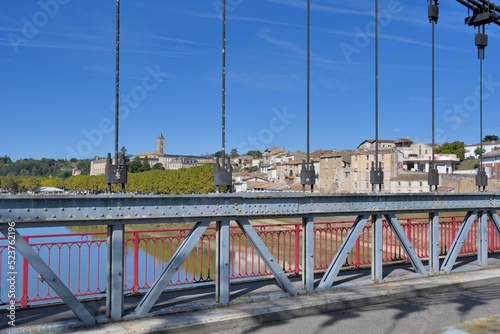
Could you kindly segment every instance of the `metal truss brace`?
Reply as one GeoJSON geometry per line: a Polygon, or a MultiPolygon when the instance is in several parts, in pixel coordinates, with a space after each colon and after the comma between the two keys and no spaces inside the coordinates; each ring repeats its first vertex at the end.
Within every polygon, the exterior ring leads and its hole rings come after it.
{"type": "Polygon", "coordinates": [[[441,267],[441,270],[443,270],[447,273],[450,273],[461,249],[464,243],[468,233],[477,215],[477,211],[469,211],[464,218],[465,223],[462,223],[456,236],[452,244],[448,253],[445,258],[441,267]]]}
{"type": "Polygon", "coordinates": [[[404,232],[398,220],[394,214],[387,214],[384,215],[386,219],[396,236],[400,244],[404,249],[406,253],[409,257],[412,264],[415,269],[419,274],[426,275],[428,274],[422,262],[416,253],[410,241],[407,236],[404,232]]]}
{"type": "Polygon", "coordinates": [[[500,219],[498,215],[495,211],[491,210],[487,212],[493,225],[498,234],[499,238],[500,236],[500,219]]]}
{"type": "MultiPolygon", "coordinates": [[[[96,321],[94,317],[90,313],[52,270],[31,247],[17,231],[15,231],[15,248],[41,276],[83,323],[90,326],[95,325],[96,321]]],[[[12,237],[12,231],[9,231],[6,225],[0,225],[0,230],[5,237],[9,239],[9,233],[12,237]]]]}
{"type": "Polygon", "coordinates": [[[196,224],[174,254],[165,269],[145,295],[135,310],[135,315],[139,317],[147,315],[156,302],[166,286],[173,276],[181,266],[185,260],[197,243],[199,239],[204,233],[209,225],[210,221],[197,222],[196,224]]]}
{"type": "Polygon", "coordinates": [[[358,216],[349,231],[346,237],[343,241],[336,254],[316,289],[317,292],[324,291],[330,289],[334,281],[346,260],[357,239],[362,232],[369,218],[369,215],[361,215],[363,216],[358,216]]]}
{"type": "Polygon", "coordinates": [[[262,240],[254,229],[248,220],[237,220],[236,222],[242,230],[246,236],[255,248],[263,260],[273,273],[278,283],[282,289],[291,294],[295,296],[298,292],[279,266],[274,257],[268,249],[262,240]]]}

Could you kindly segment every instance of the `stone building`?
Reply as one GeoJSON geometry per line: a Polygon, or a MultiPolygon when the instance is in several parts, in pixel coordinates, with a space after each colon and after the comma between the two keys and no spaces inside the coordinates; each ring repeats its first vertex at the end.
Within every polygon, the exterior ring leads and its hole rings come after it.
{"type": "Polygon", "coordinates": [[[351,158],[352,150],[344,150],[324,154],[320,156],[319,171],[319,178],[321,186],[319,191],[326,193],[347,193],[353,191],[350,180],[352,171],[351,164],[351,158]]]}

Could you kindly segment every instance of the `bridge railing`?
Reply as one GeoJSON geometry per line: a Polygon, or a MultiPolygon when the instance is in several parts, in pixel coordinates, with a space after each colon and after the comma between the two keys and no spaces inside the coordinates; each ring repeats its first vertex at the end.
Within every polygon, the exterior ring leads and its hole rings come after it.
{"type": "MultiPolygon", "coordinates": [[[[85,298],[105,295],[106,288],[107,233],[97,231],[23,236],[40,257],[44,259],[53,270],[77,297],[85,298]]],[[[190,231],[191,227],[133,230],[125,232],[124,290],[127,294],[136,294],[149,289],[163,271],[169,260],[190,231]]],[[[301,223],[253,224],[257,232],[287,275],[299,275],[301,271],[301,252],[302,228],[301,223]]],[[[170,281],[168,286],[189,288],[193,285],[216,280],[215,260],[216,232],[214,227],[209,227],[177,273],[170,281]]],[[[231,280],[252,279],[273,275],[242,231],[234,225],[230,227],[231,268],[230,275],[231,280]]],[[[350,220],[337,222],[317,222],[314,227],[315,254],[314,270],[325,272],[353,224],[350,220]]],[[[19,256],[17,272],[20,289],[16,295],[16,305],[21,308],[61,301],[57,295],[28,264],[27,260],[19,256]]],[[[420,258],[425,259],[429,257],[429,223],[426,218],[401,218],[401,226],[420,258]]],[[[358,268],[371,265],[371,224],[366,224],[344,266],[351,268],[358,268]]],[[[384,264],[410,261],[388,224],[383,222],[383,260],[384,264]]],[[[440,256],[446,255],[462,223],[463,216],[441,216],[440,221],[440,256]]],[[[477,229],[474,223],[460,251],[462,255],[475,254],[477,250],[477,229]]],[[[7,282],[3,276],[8,262],[6,238],[0,238],[0,282],[7,282]]],[[[500,239],[490,223],[488,246],[490,252],[500,251],[500,239]]],[[[7,288],[2,287],[0,295],[0,310],[8,304],[7,288]]]]}

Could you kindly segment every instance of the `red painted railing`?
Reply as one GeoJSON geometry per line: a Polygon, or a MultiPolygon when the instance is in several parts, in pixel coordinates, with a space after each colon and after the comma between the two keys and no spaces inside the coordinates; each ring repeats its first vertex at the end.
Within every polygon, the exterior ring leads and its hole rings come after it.
{"type": "MultiPolygon", "coordinates": [[[[46,262],[76,296],[81,297],[95,296],[105,293],[106,280],[107,245],[105,232],[74,233],[27,236],[23,237],[46,262]]],[[[127,231],[125,241],[125,291],[134,295],[150,287],[162,272],[173,254],[185,238],[190,228],[180,228],[127,231]]],[[[262,224],[253,226],[287,275],[298,275],[301,271],[301,236],[302,230],[300,224],[262,224]]],[[[168,285],[185,285],[216,280],[215,263],[215,250],[216,238],[214,227],[208,229],[171,281],[168,285]]],[[[270,275],[271,273],[245,235],[236,227],[232,226],[230,235],[231,259],[231,279],[243,279],[270,275]]],[[[17,283],[16,300],[18,307],[25,308],[31,305],[58,300],[58,296],[37,274],[18,253],[17,283]]],[[[320,271],[327,268],[352,225],[352,221],[315,223],[315,270],[320,271]]],[[[428,258],[428,222],[425,218],[400,220],[402,227],[420,258],[428,258]]],[[[345,266],[357,268],[370,264],[370,239],[371,227],[367,224],[346,261],[345,266]]],[[[383,223],[383,263],[409,260],[388,225],[383,223]]],[[[441,256],[446,254],[462,222],[460,217],[440,217],[440,234],[441,256]]],[[[7,264],[7,243],[5,238],[0,238],[0,308],[8,303],[5,272],[4,268],[7,264]]],[[[476,224],[474,224],[461,250],[461,254],[474,254],[477,248],[476,231],[476,224]]],[[[489,224],[489,251],[500,251],[500,238],[496,233],[492,224],[489,224]]]]}

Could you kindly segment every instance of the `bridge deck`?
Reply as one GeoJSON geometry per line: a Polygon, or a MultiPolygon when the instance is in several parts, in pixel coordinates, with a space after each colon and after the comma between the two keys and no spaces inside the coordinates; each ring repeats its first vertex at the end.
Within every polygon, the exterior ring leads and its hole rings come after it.
{"type": "MultiPolygon", "coordinates": [[[[201,325],[205,331],[228,329],[240,326],[266,322],[281,318],[302,316],[335,310],[374,304],[433,293],[437,293],[497,283],[500,276],[500,253],[489,258],[489,268],[481,270],[474,264],[474,258],[461,258],[455,270],[449,275],[422,278],[417,276],[408,265],[399,265],[386,267],[387,275],[382,284],[372,284],[369,269],[354,271],[342,271],[338,279],[338,284],[332,291],[325,293],[308,295],[292,298],[271,281],[264,281],[234,285],[232,291],[233,300],[228,307],[213,302],[213,288],[201,288],[188,292],[171,291],[164,294],[151,313],[152,317],[136,319],[122,323],[113,323],[103,316],[98,318],[101,323],[94,328],[84,331],[83,325],[65,305],[37,308],[18,312],[18,326],[6,330],[6,333],[23,333],[28,327],[30,331],[47,332],[66,332],[77,329],[84,332],[97,333],[104,331],[108,333],[148,330],[168,330],[172,333],[195,332],[201,325]]],[[[86,301],[85,306],[96,313],[105,309],[105,301],[86,301]]],[[[128,297],[125,303],[126,308],[132,309],[141,297],[128,297]]],[[[300,286],[299,279],[293,279],[293,285],[300,286]]],[[[0,325],[0,329],[6,329],[5,325],[0,325]]]]}

